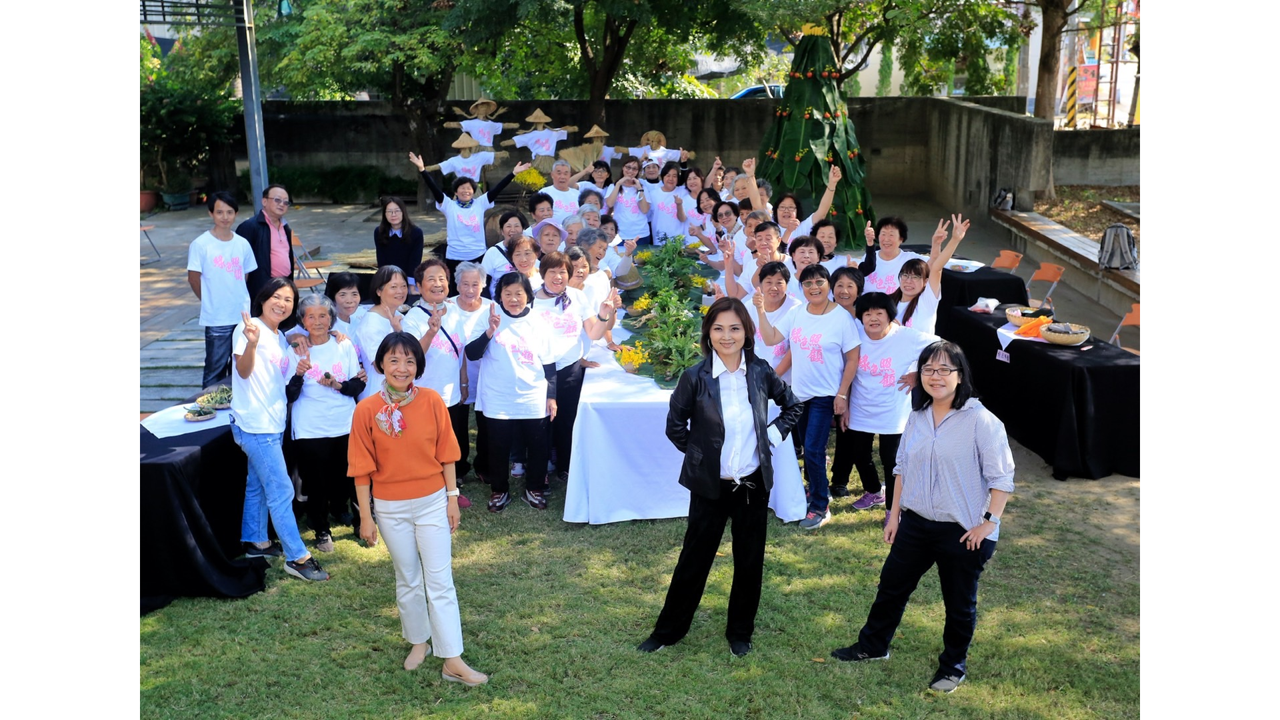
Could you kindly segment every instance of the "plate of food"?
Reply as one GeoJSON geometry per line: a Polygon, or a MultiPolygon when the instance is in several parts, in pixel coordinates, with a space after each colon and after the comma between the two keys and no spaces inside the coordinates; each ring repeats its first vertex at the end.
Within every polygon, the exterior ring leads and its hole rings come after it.
{"type": "Polygon", "coordinates": [[[216,410],[211,406],[197,404],[188,408],[184,416],[187,421],[196,422],[211,420],[216,417],[216,410]]]}
{"type": "Polygon", "coordinates": [[[947,263],[946,268],[958,272],[971,272],[977,269],[985,266],[985,264],[977,261],[954,258],[947,263]]]}
{"type": "Polygon", "coordinates": [[[213,391],[201,396],[197,400],[197,404],[201,406],[213,407],[215,409],[229,409],[231,405],[232,393],[231,388],[224,386],[218,386],[213,391]]]}

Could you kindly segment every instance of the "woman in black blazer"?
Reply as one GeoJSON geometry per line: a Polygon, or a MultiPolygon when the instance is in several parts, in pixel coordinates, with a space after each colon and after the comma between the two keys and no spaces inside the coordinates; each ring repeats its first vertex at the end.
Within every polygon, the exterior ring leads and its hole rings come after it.
{"type": "MultiPolygon", "coordinates": [[[[378,267],[393,265],[402,269],[412,279],[417,267],[421,264],[424,250],[424,232],[410,221],[404,201],[397,197],[384,197],[382,201],[382,220],[374,232],[376,260],[378,267]]],[[[409,295],[418,297],[422,291],[411,283],[409,295]]]]}
{"type": "Polygon", "coordinates": [[[802,406],[785,383],[779,379],[767,361],[754,356],[755,329],[746,307],[738,299],[722,298],[713,303],[703,321],[701,334],[702,362],[684,371],[672,396],[667,423],[667,436],[685,456],[679,482],[691,491],[688,525],[682,550],[663,607],[652,634],[637,649],[649,653],[679,641],[688,632],[728,519],[732,519],[734,578],[730,596],[726,634],[732,654],[741,657],[749,652],[761,590],[769,495],[773,484],[771,447],[783,441],[801,414],[802,406]],[[782,410],[771,424],[767,419],[770,399],[782,410]]]}

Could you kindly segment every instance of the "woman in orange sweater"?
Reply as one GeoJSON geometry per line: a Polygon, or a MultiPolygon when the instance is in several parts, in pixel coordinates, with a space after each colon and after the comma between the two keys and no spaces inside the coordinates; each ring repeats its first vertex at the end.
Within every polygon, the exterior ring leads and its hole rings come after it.
{"type": "Polygon", "coordinates": [[[459,609],[451,571],[451,534],[461,522],[454,466],[461,454],[443,399],[432,389],[413,385],[426,367],[420,343],[407,332],[388,333],[375,352],[375,368],[385,377],[381,391],[362,400],[356,405],[349,442],[348,475],[354,478],[360,514],[360,535],[370,546],[376,545],[379,530],[386,542],[396,574],[397,600],[404,638],[413,646],[403,665],[407,671],[417,669],[431,649],[427,641],[435,637],[435,656],[444,658],[442,678],[474,687],[487,682],[489,677],[470,668],[461,658],[463,647],[459,609]],[[370,496],[377,499],[377,526],[372,517],[370,496]]]}

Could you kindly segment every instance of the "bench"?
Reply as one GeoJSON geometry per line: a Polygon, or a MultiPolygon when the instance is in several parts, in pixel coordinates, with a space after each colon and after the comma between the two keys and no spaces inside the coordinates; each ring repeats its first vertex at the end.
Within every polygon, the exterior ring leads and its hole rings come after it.
{"type": "Polygon", "coordinates": [[[1132,270],[1103,270],[1098,265],[1099,241],[1086,237],[1034,212],[1004,211],[992,208],[989,212],[990,219],[1010,231],[1010,245],[1017,251],[1029,256],[1036,262],[1050,262],[1067,267],[1062,281],[1121,316],[1125,314],[1133,303],[1140,302],[1140,272],[1132,270]]]}

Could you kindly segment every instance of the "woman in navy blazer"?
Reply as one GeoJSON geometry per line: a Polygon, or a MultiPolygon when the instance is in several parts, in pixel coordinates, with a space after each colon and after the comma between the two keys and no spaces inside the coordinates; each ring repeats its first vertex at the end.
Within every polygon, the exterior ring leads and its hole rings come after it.
{"type": "Polygon", "coordinates": [[[787,437],[803,408],[786,384],[779,379],[767,361],[754,356],[755,329],[746,307],[736,298],[720,298],[709,309],[702,323],[701,342],[704,360],[683,373],[671,398],[666,435],[685,456],[679,482],[691,492],[686,537],[667,595],[653,633],[637,648],[648,653],[679,641],[687,633],[700,600],[727,521],[732,519],[734,578],[730,596],[726,634],[732,654],[742,656],[749,652],[761,590],[769,495],[772,487],[771,447],[787,437]],[[768,422],[769,400],[782,410],[773,423],[768,422]]]}

